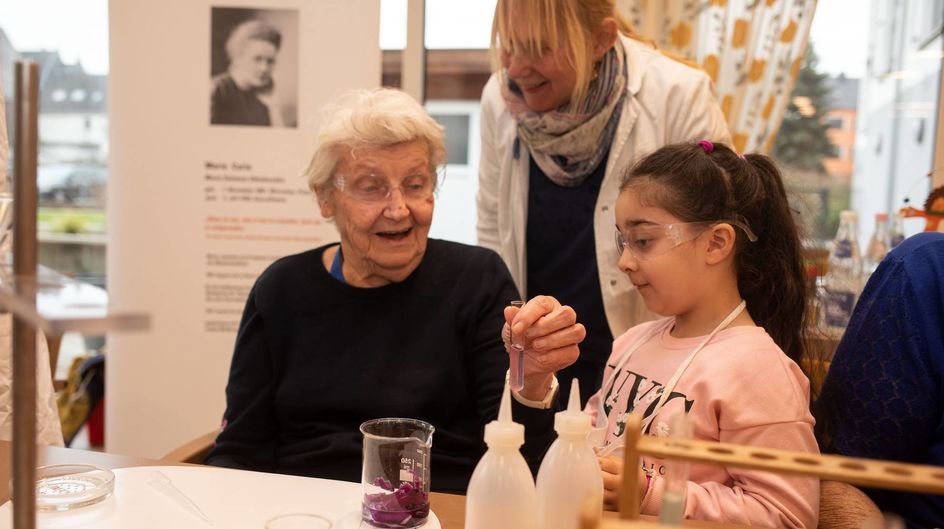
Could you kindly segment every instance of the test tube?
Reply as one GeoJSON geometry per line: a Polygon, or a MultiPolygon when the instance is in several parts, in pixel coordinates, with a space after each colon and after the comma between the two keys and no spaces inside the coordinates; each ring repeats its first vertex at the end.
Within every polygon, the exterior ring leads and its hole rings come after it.
{"type": "MultiPolygon", "coordinates": [[[[510,355],[509,388],[515,391],[520,391],[524,386],[524,360],[525,340],[523,336],[516,336],[512,330],[511,337],[511,345],[514,352],[510,355]]],[[[519,300],[511,301],[510,305],[519,309],[524,306],[525,301],[519,300]]]]}
{"type": "MultiPolygon", "coordinates": [[[[659,521],[662,525],[681,525],[684,513],[687,484],[689,477],[689,462],[680,460],[672,460],[667,462],[665,487],[663,493],[663,498],[659,521]]],[[[670,439],[686,440],[692,438],[693,426],[691,418],[685,412],[680,412],[673,418],[669,435],[670,439]]]]}

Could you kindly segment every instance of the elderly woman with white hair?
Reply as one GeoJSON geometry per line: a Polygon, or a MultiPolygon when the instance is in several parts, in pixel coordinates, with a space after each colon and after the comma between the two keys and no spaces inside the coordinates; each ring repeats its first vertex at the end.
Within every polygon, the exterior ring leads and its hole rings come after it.
{"type": "Polygon", "coordinates": [[[280,32],[269,23],[258,19],[250,19],[236,26],[227,38],[225,49],[229,64],[227,70],[213,78],[213,86],[211,96],[211,125],[285,126],[274,90],[273,73],[282,39],[280,32]]]}
{"type": "Polygon", "coordinates": [[[492,250],[427,238],[433,214],[437,169],[446,162],[443,130],[411,97],[392,89],[350,93],[326,113],[308,175],[323,216],[336,222],[341,241],[275,261],[258,279],[249,295],[237,339],[228,385],[223,427],[206,462],[216,465],[355,481],[360,480],[361,448],[360,422],[379,417],[411,417],[430,422],[436,429],[432,452],[432,490],[464,492],[477,460],[484,454],[483,429],[486,422],[495,419],[509,362],[509,326],[527,338],[524,388],[514,393],[513,415],[528,426],[524,451],[534,466],[550,442],[557,382],[552,373],[574,362],[585,331],[572,310],[549,297],[532,298],[520,311],[507,305],[519,295],[502,260],[492,250]]]}

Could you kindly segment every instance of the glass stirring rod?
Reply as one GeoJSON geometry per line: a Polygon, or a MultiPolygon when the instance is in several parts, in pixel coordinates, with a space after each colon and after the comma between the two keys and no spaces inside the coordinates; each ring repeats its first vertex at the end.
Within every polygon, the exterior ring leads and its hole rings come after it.
{"type": "MultiPolygon", "coordinates": [[[[514,351],[510,356],[509,383],[510,390],[519,391],[524,388],[524,360],[525,340],[524,336],[516,336],[512,330],[511,335],[511,346],[514,351]]],[[[525,305],[525,301],[519,300],[509,302],[511,306],[521,309],[525,305]]]]}

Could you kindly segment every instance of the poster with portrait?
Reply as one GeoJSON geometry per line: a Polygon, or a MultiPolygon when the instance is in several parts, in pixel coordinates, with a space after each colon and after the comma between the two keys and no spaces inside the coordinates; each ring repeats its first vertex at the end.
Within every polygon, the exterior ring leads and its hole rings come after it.
{"type": "Polygon", "coordinates": [[[338,240],[335,227],[322,219],[304,174],[314,150],[320,107],[347,90],[380,84],[379,0],[312,1],[306,0],[171,0],[157,3],[110,0],[108,251],[108,290],[112,308],[149,312],[153,327],[145,333],[110,333],[107,338],[106,450],[156,458],[182,443],[218,427],[225,405],[225,388],[236,333],[246,297],[257,276],[275,259],[338,240]]]}
{"type": "Polygon", "coordinates": [[[217,125],[280,127],[297,127],[298,67],[298,12],[294,10],[211,7],[211,69],[210,124],[217,125]]]}

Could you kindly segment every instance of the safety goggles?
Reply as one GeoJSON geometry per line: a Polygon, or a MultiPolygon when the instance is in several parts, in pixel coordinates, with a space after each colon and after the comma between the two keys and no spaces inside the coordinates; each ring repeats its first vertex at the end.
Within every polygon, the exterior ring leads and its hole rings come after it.
{"type": "Polygon", "coordinates": [[[689,241],[693,240],[714,225],[725,223],[743,230],[750,242],[754,242],[758,239],[751,229],[744,222],[728,220],[705,221],[665,224],[641,224],[627,228],[624,233],[617,225],[615,237],[618,254],[622,255],[624,249],[630,251],[634,258],[641,261],[649,260],[660,256],[689,241]]]}
{"type": "Polygon", "coordinates": [[[357,175],[335,175],[333,179],[334,186],[357,201],[369,204],[378,204],[387,203],[395,190],[399,190],[404,200],[408,202],[417,202],[427,200],[433,196],[435,188],[435,176],[431,174],[421,173],[410,175],[403,179],[401,185],[396,186],[384,177],[371,173],[357,175]]]}

